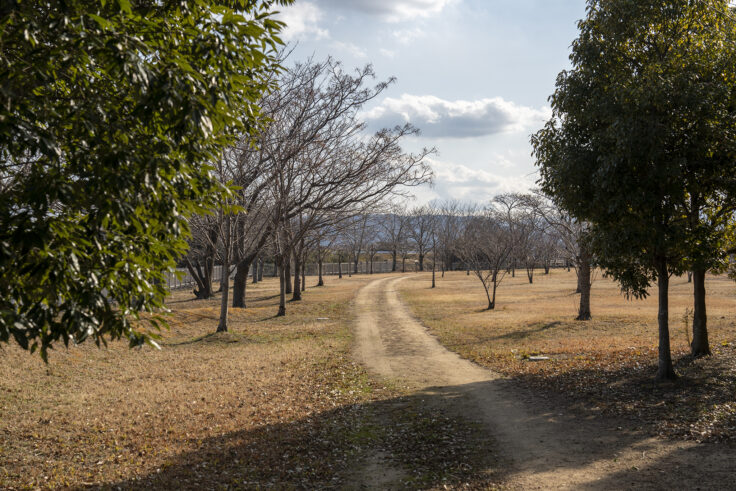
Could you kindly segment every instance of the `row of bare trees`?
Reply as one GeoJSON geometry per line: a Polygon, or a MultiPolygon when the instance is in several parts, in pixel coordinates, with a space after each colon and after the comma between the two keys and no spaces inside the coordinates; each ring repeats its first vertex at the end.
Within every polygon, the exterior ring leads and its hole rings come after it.
{"type": "Polygon", "coordinates": [[[480,280],[487,297],[489,310],[495,308],[497,290],[507,274],[515,275],[518,268],[525,272],[529,283],[533,283],[535,270],[541,267],[547,275],[554,260],[562,260],[566,265],[574,267],[578,277],[577,293],[581,294],[577,320],[590,320],[591,257],[587,250],[585,238],[586,226],[562,212],[541,194],[510,194],[498,195],[486,206],[475,205],[457,208],[463,218],[457,221],[459,232],[455,252],[471,272],[480,280]]]}
{"type": "Polygon", "coordinates": [[[587,226],[561,211],[543,196],[537,193],[500,195],[484,206],[453,201],[437,202],[411,209],[405,204],[396,204],[382,212],[366,213],[352,216],[345,227],[337,233],[330,245],[339,262],[346,260],[350,262],[353,274],[358,271],[358,263],[361,257],[366,261],[365,272],[373,272],[373,261],[379,251],[391,256],[392,271],[406,271],[408,257],[414,262],[410,269],[421,271],[432,268],[432,288],[438,271],[443,275],[447,269],[460,266],[479,279],[487,296],[489,310],[495,308],[497,290],[507,274],[513,276],[520,271],[533,284],[535,271],[541,269],[548,274],[553,261],[573,268],[577,272],[580,301],[577,318],[581,320],[591,319],[590,298],[592,258],[586,245],[587,226]]]}
{"type": "Polygon", "coordinates": [[[368,135],[358,115],[363,106],[381,93],[391,81],[368,86],[374,76],[371,66],[348,73],[338,63],[330,59],[320,62],[309,60],[279,74],[275,90],[260,100],[262,125],[253,134],[245,135],[212,164],[212,172],[231,189],[211,213],[191,218],[191,249],[183,261],[196,282],[196,298],[212,298],[216,280],[222,293],[218,331],[227,331],[229,307],[245,308],[247,280],[260,281],[265,260],[273,263],[280,285],[278,316],[286,314],[286,295],[298,302],[305,287],[305,267],[308,260],[318,263],[318,285],[323,286],[322,267],[327,258],[338,261],[338,275],[357,273],[359,261],[364,260],[369,274],[379,251],[390,254],[392,271],[411,269],[432,269],[432,287],[438,270],[441,274],[458,263],[478,277],[487,293],[489,310],[496,306],[496,291],[506,275],[525,270],[530,284],[540,264],[547,273],[554,258],[563,258],[578,271],[581,297],[579,319],[589,319],[590,259],[584,247],[585,226],[566,216],[540,195],[504,194],[484,207],[449,201],[408,209],[405,199],[411,187],[428,182],[432,175],[425,158],[435,150],[427,148],[415,154],[404,152],[400,142],[418,131],[409,125],[387,129],[368,135]],[[222,265],[220,278],[213,278],[214,264],[222,265]]]}
{"type": "MultiPolygon", "coordinates": [[[[425,149],[415,154],[403,152],[401,142],[418,131],[410,125],[386,129],[369,136],[358,116],[360,109],[384,90],[391,81],[368,87],[375,75],[370,66],[348,73],[338,62],[328,59],[321,62],[309,60],[281,73],[275,83],[276,89],[260,101],[262,123],[255,135],[244,135],[238,144],[227,150],[212,167],[220,180],[231,185],[232,193],[222,196],[219,207],[211,213],[190,220],[192,235],[190,251],[184,262],[197,283],[195,294],[199,299],[213,296],[214,263],[222,264],[220,283],[222,298],[218,331],[227,331],[230,277],[234,273],[232,307],[245,307],[248,273],[266,257],[273,258],[280,278],[280,298],[278,315],[286,314],[286,294],[299,301],[304,286],[302,277],[307,254],[315,252],[320,262],[342,231],[349,229],[358,217],[396,196],[406,195],[409,188],[430,181],[432,172],[424,160],[434,149],[425,149]]],[[[257,282],[259,275],[251,274],[257,282]]]]}

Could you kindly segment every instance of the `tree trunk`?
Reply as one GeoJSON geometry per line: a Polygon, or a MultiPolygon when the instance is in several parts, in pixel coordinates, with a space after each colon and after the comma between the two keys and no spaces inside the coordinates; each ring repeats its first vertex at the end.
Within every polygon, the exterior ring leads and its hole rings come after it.
{"type": "Polygon", "coordinates": [[[694,282],[694,299],[693,322],[692,326],[693,334],[691,346],[691,354],[695,357],[707,356],[711,354],[708,337],[707,326],[706,303],[705,276],[707,271],[703,270],[695,270],[692,274],[694,282]]]}
{"type": "Polygon", "coordinates": [[[304,292],[306,288],[306,255],[302,260],[301,272],[302,278],[301,287],[301,291],[304,292]]]}
{"type": "Polygon", "coordinates": [[[485,284],[484,286],[487,297],[488,305],[486,310],[493,310],[494,307],[490,292],[489,293],[489,288],[485,287],[485,284]]]}
{"type": "Polygon", "coordinates": [[[229,273],[228,275],[229,264],[226,261],[223,266],[221,277],[222,291],[221,306],[219,322],[216,332],[227,332],[228,328],[227,324],[228,318],[229,273]]]}
{"type": "Polygon", "coordinates": [[[550,270],[550,262],[548,261],[544,261],[544,274],[547,275],[549,274],[550,270]]]}
{"type": "Polygon", "coordinates": [[[254,284],[258,283],[259,280],[258,275],[259,265],[261,261],[260,258],[256,258],[253,263],[252,279],[252,283],[254,284]]]}
{"type": "MultiPolygon", "coordinates": [[[[246,289],[248,273],[253,260],[252,255],[238,262],[236,269],[236,272],[233,283],[233,301],[232,306],[235,308],[246,308],[246,289]]],[[[253,276],[256,277],[255,266],[254,268],[253,276]]]]}
{"type": "Polygon", "coordinates": [[[527,268],[527,273],[529,284],[533,284],[533,280],[534,270],[533,268],[527,268]]]}
{"type": "Polygon", "coordinates": [[[490,302],[489,310],[491,310],[495,309],[495,301],[496,297],[497,285],[498,284],[495,278],[494,278],[493,282],[492,299],[491,304],[490,302]]]}
{"type": "Polygon", "coordinates": [[[435,272],[436,268],[435,266],[435,262],[433,259],[432,268],[432,284],[431,288],[435,288],[436,284],[435,279],[435,272]]]}
{"type": "Polygon", "coordinates": [[[342,260],[341,256],[338,256],[338,278],[341,279],[342,279],[342,260]]]}
{"type": "Polygon", "coordinates": [[[285,293],[290,294],[293,292],[292,287],[291,263],[290,254],[285,254],[283,261],[283,265],[285,281],[285,293]]]}
{"type": "Polygon", "coordinates": [[[419,271],[424,271],[423,267],[424,265],[424,254],[422,253],[420,253],[418,257],[419,259],[419,271]]]}
{"type": "Polygon", "coordinates": [[[406,259],[405,257],[402,257],[402,273],[405,273],[406,271],[405,265],[406,259]]]}
{"type": "Polygon", "coordinates": [[[212,294],[212,289],[211,282],[207,282],[207,281],[198,260],[195,267],[187,257],[185,261],[187,268],[194,279],[197,286],[193,291],[197,299],[204,299],[211,298],[212,294]]]}
{"type": "MultiPolygon", "coordinates": [[[[279,307],[276,316],[285,316],[286,312],[285,305],[286,284],[287,280],[285,276],[284,265],[284,259],[283,257],[279,259],[278,264],[280,290],[279,295],[279,307]]],[[[274,265],[276,268],[276,261],[274,265]]]]}
{"type": "Polygon", "coordinates": [[[210,256],[205,259],[205,267],[204,271],[205,283],[209,292],[211,297],[214,293],[212,287],[214,271],[214,251],[212,256],[210,256]]]}
{"type": "Polygon", "coordinates": [[[487,310],[494,310],[495,308],[495,304],[497,284],[497,272],[493,273],[492,282],[492,296],[491,298],[488,294],[488,290],[486,290],[487,296],[489,302],[487,310]]]}
{"type": "Polygon", "coordinates": [[[230,232],[231,218],[228,213],[225,218],[225,229],[227,231],[223,246],[223,257],[221,275],[221,292],[222,290],[220,317],[216,332],[227,332],[228,328],[227,323],[228,319],[229,281],[230,253],[231,246],[230,239],[230,232]]]}
{"type": "Polygon", "coordinates": [[[263,281],[264,266],[264,262],[263,258],[259,258],[258,261],[258,280],[259,282],[263,281]]]}
{"type": "Polygon", "coordinates": [[[373,265],[374,267],[374,257],[372,256],[370,256],[370,274],[373,274],[374,272],[373,265]]]}
{"type": "Polygon", "coordinates": [[[693,280],[693,271],[688,271],[687,274],[687,279],[688,283],[691,283],[693,280]]]}
{"type": "Polygon", "coordinates": [[[395,249],[393,249],[392,254],[392,267],[391,272],[396,272],[397,266],[397,250],[395,249]]]}
{"type": "Polygon", "coordinates": [[[516,264],[516,259],[512,260],[511,275],[513,279],[515,276],[516,264]]]}
{"type": "Polygon", "coordinates": [[[657,264],[659,305],[658,306],[659,344],[658,369],[656,379],[658,381],[676,380],[677,376],[674,371],[671,357],[669,327],[668,295],[669,277],[666,259],[660,259],[657,264]]]}
{"type": "Polygon", "coordinates": [[[295,253],[294,256],[294,267],[293,290],[292,301],[299,301],[302,299],[301,294],[301,284],[300,280],[301,270],[301,254],[295,253]]]}
{"type": "Polygon", "coordinates": [[[323,260],[320,256],[320,258],[318,258],[318,281],[317,286],[324,286],[323,275],[323,260]]]}
{"type": "Polygon", "coordinates": [[[580,263],[577,268],[578,278],[578,287],[580,294],[580,298],[579,311],[576,320],[591,320],[590,301],[591,277],[591,269],[590,260],[587,254],[581,254],[580,263]]]}
{"type": "Polygon", "coordinates": [[[279,272],[279,268],[283,267],[283,265],[279,263],[279,262],[275,257],[274,260],[274,269],[272,273],[272,277],[279,277],[280,273],[279,272]]]}
{"type": "Polygon", "coordinates": [[[356,256],[354,259],[354,263],[353,274],[358,274],[358,270],[359,256],[356,256]]]}

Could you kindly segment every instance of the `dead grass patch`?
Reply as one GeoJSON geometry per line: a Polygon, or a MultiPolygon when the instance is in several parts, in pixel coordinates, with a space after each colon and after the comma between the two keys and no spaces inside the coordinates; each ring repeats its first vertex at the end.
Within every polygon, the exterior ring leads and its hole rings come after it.
{"type": "Polygon", "coordinates": [[[220,298],[196,301],[188,291],[175,291],[169,299],[171,329],[164,333],[161,351],[147,347],[131,350],[123,343],[112,343],[103,350],[87,344],[51,352],[49,365],[13,346],[0,349],[0,489],[74,488],[135,489],[262,489],[341,488],[350,484],[353,472],[371,452],[380,452],[412,482],[427,488],[467,484],[485,456],[472,456],[463,451],[473,426],[423,407],[409,412],[391,413],[394,402],[415,407],[402,389],[372,379],[351,359],[351,302],[356,290],[378,275],[328,280],[324,288],[308,288],[303,301],[287,304],[288,316],[276,317],[278,290],[274,278],[248,288],[248,309],[231,309],[229,333],[215,333],[220,298]]]}
{"type": "Polygon", "coordinates": [[[173,314],[160,351],[149,348],[130,350],[122,343],[112,343],[104,350],[86,344],[52,352],[49,365],[13,346],[0,350],[3,375],[0,385],[0,487],[13,489],[117,485],[125,487],[186,487],[249,486],[248,481],[262,485],[277,482],[290,486],[331,481],[340,469],[340,459],[316,458],[346,448],[338,444],[340,428],[349,422],[350,414],[330,415],[333,410],[391,396],[394,392],[372,382],[349,358],[349,301],[365,278],[345,279],[324,288],[310,288],[303,301],[288,304],[289,316],[274,319],[276,284],[272,278],[249,289],[250,308],[231,310],[231,333],[215,334],[219,300],[192,301],[190,292],[176,291],[169,301],[173,314]]]}
{"type": "Polygon", "coordinates": [[[531,286],[523,275],[506,279],[499,290],[496,311],[480,310],[485,303],[484,294],[476,279],[461,272],[449,272],[432,290],[427,275],[417,275],[401,284],[401,294],[414,314],[449,348],[475,362],[517,379],[561,404],[583,405],[584,411],[630,418],[632,427],[664,435],[705,441],[728,440],[736,436],[736,317],[736,284],[724,276],[709,276],[706,281],[710,339],[715,356],[693,361],[688,354],[688,334],[683,319],[686,309],[692,308],[692,289],[685,277],[671,279],[670,324],[673,355],[681,378],[675,384],[655,384],[657,348],[657,299],[627,300],[612,281],[600,277],[593,283],[591,305],[593,320],[584,322],[574,320],[579,299],[575,292],[576,274],[554,269],[550,275],[537,274],[531,286]],[[546,361],[528,361],[534,354],[549,357],[546,361]]]}

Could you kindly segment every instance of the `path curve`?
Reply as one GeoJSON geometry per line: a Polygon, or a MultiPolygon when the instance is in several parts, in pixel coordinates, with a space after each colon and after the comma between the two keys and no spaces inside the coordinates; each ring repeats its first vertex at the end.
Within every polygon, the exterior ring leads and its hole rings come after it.
{"type": "Polygon", "coordinates": [[[356,356],[368,369],[385,378],[399,379],[452,409],[483,420],[495,444],[493,449],[511,460],[512,468],[508,470],[508,484],[511,488],[536,489],[556,489],[665,488],[668,482],[683,486],[704,484],[697,474],[683,472],[683,477],[673,477],[673,467],[684,472],[696,456],[691,455],[696,444],[684,442],[668,442],[609,427],[598,421],[582,421],[571,415],[550,410],[547,404],[535,404],[534,400],[514,395],[509,382],[497,374],[472,363],[447,350],[411,315],[399,299],[396,286],[408,276],[377,279],[362,288],[355,299],[356,313],[356,356]]]}

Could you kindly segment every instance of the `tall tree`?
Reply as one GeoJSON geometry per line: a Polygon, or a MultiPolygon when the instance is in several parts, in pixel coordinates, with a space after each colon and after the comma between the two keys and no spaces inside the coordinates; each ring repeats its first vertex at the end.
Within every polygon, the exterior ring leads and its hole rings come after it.
{"type": "MultiPolygon", "coordinates": [[[[424,149],[415,154],[403,152],[401,141],[416,134],[417,130],[410,125],[381,130],[369,136],[364,133],[365,125],[359,118],[361,108],[385,89],[390,81],[368,89],[367,83],[375,76],[370,65],[350,73],[345,72],[339,62],[329,59],[318,63],[311,61],[295,65],[279,79],[279,88],[267,97],[277,109],[270,112],[270,121],[265,133],[269,136],[258,141],[273,166],[272,176],[268,180],[268,190],[273,202],[271,213],[273,227],[283,232],[285,227],[295,228],[279,235],[280,259],[286,269],[293,251],[318,218],[330,213],[356,211],[362,208],[371,209],[386,198],[406,194],[408,188],[431,180],[431,171],[424,159],[435,150],[424,149]],[[307,218],[302,228],[294,221],[297,217],[307,218]]],[[[285,313],[285,303],[278,309],[285,313]]],[[[290,283],[287,275],[284,288],[290,283]]]]}
{"type": "MultiPolygon", "coordinates": [[[[0,79],[0,264],[0,342],[13,338],[24,348],[39,349],[43,358],[54,342],[81,342],[91,337],[98,344],[109,338],[127,338],[132,346],[149,341],[156,332],[132,321],[142,312],[160,312],[165,295],[165,274],[186,249],[187,216],[216,204],[219,195],[225,193],[204,164],[216,160],[235,135],[252,132],[258,109],[256,102],[268,85],[268,77],[276,65],[277,35],[282,25],[270,18],[271,9],[290,0],[199,1],[195,2],[59,1],[2,3],[0,7],[0,79]]],[[[157,327],[157,315],[141,317],[157,327]]]]}
{"type": "Polygon", "coordinates": [[[571,70],[560,73],[552,102],[553,118],[532,138],[543,190],[574,216],[591,222],[591,243],[598,262],[620,282],[624,291],[637,297],[646,296],[652,281],[658,284],[659,308],[659,380],[677,378],[671,362],[668,316],[669,275],[682,272],[692,257],[707,268],[723,252],[718,244],[719,227],[700,219],[719,209],[729,193],[724,188],[736,173],[734,155],[736,51],[733,20],[728,16],[728,1],[722,0],[588,0],[587,17],[579,23],[580,34],[573,44],[571,70]],[[692,205],[693,198],[702,197],[702,207],[692,205]]]}

